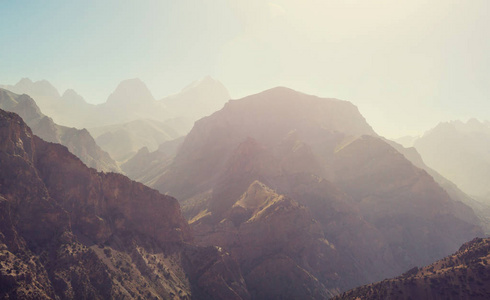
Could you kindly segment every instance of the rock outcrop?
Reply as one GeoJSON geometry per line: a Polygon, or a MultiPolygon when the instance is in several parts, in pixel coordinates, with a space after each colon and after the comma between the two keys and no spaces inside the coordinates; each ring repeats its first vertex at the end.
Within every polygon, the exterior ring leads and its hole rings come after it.
{"type": "Polygon", "coordinates": [[[132,299],[136,298],[155,299],[246,299],[250,297],[239,267],[229,254],[215,247],[198,247],[191,244],[192,238],[189,226],[181,214],[177,200],[114,173],[99,173],[87,167],[62,145],[46,142],[34,135],[18,115],[0,110],[0,263],[0,298],[19,299],[132,299]]]}

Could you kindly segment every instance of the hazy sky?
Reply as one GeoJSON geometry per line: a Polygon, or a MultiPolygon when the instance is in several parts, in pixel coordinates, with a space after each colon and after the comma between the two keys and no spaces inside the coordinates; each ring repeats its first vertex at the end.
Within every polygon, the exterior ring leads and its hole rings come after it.
{"type": "Polygon", "coordinates": [[[224,83],[234,99],[280,85],[324,97],[332,97],[352,101],[378,133],[390,137],[421,132],[442,121],[474,117],[490,120],[490,1],[415,0],[405,1],[381,0],[281,0],[274,1],[242,0],[105,1],[18,1],[0,0],[0,84],[14,84],[23,76],[34,80],[47,79],[61,90],[72,87],[90,103],[103,103],[120,81],[129,78],[140,77],[158,98],[177,92],[191,82],[208,74],[224,83]]]}

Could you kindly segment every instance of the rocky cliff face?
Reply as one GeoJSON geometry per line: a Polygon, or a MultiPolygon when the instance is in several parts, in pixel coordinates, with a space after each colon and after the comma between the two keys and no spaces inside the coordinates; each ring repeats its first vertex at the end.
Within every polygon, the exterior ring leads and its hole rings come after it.
{"type": "Polygon", "coordinates": [[[44,115],[36,104],[33,99],[26,95],[17,95],[5,90],[0,89],[0,108],[19,114],[30,127],[36,135],[49,142],[58,143],[65,146],[88,166],[96,169],[100,171],[113,172],[120,172],[119,168],[113,159],[97,145],[88,131],[84,129],[80,130],[57,125],[52,119],[44,115]]]}
{"type": "Polygon", "coordinates": [[[424,171],[416,167],[395,149],[378,137],[353,105],[348,102],[305,95],[286,88],[276,88],[243,99],[229,101],[222,110],[198,121],[181,146],[172,162],[165,167],[160,177],[149,181],[155,188],[180,198],[185,215],[196,232],[196,241],[202,245],[219,245],[237,258],[253,296],[258,298],[283,297],[280,290],[290,288],[303,291],[312,298],[335,294],[361,284],[396,275],[416,265],[427,263],[455,251],[460,244],[482,233],[475,215],[470,208],[454,200],[424,171]],[[278,199],[272,207],[278,208],[262,211],[249,203],[270,203],[264,199],[245,200],[257,187],[257,181],[266,186],[272,199],[278,199]],[[291,236],[293,240],[285,244],[275,240],[274,236],[291,236]],[[309,247],[299,250],[295,248],[295,239],[309,247]],[[289,230],[289,221],[298,225],[299,231],[289,230]],[[310,277],[305,277],[297,270],[306,270],[310,277]],[[283,278],[272,283],[269,277],[283,278]],[[263,249],[275,249],[272,254],[263,249]],[[277,287],[273,293],[268,287],[277,287]],[[241,253],[238,248],[249,249],[241,253]]]}
{"type": "Polygon", "coordinates": [[[192,239],[189,227],[181,214],[176,200],[128,179],[121,175],[100,173],[88,168],[63,146],[47,142],[35,136],[18,115],[0,110],[0,208],[0,272],[1,298],[44,299],[107,299],[111,298],[126,299],[140,298],[171,299],[247,299],[249,295],[237,264],[228,254],[214,247],[203,248],[189,244],[192,239]]]}
{"type": "Polygon", "coordinates": [[[490,278],[489,274],[490,252],[490,239],[485,239],[477,238],[461,246],[457,252],[422,268],[415,267],[398,277],[373,284],[357,288],[342,294],[333,299],[487,299],[490,292],[490,278]]]}

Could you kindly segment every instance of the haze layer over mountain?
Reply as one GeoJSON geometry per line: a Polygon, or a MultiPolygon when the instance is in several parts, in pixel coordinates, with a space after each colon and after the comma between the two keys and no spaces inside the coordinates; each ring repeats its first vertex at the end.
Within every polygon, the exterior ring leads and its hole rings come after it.
{"type": "Polygon", "coordinates": [[[98,105],[89,104],[73,90],[68,90],[61,96],[55,87],[45,80],[33,82],[29,79],[23,78],[15,85],[2,87],[18,94],[28,94],[36,101],[41,109],[58,123],[62,125],[80,128],[89,128],[130,122],[136,120],[149,119],[162,122],[170,119],[181,118],[186,133],[192,126],[193,122],[221,108],[230,97],[225,87],[219,81],[207,76],[192,83],[180,92],[160,100],[156,100],[146,85],[138,78],[123,80],[108,97],[106,102],[98,105]]]}
{"type": "Polygon", "coordinates": [[[26,95],[17,95],[4,89],[0,89],[0,108],[12,112],[18,113],[32,129],[34,133],[42,138],[46,141],[61,144],[67,147],[70,151],[81,159],[87,166],[95,168],[100,171],[113,172],[119,172],[121,171],[113,159],[98,146],[88,131],[84,129],[80,130],[58,125],[49,117],[44,115],[36,104],[33,99],[26,95]]]}
{"type": "Polygon", "coordinates": [[[160,122],[148,119],[139,119],[127,123],[90,128],[89,131],[94,137],[98,145],[109,153],[116,161],[123,161],[131,157],[136,154],[138,150],[145,147],[153,152],[158,149],[159,145],[166,141],[172,140],[184,135],[187,132],[177,131],[172,127],[172,122],[160,122]]]}
{"type": "Polygon", "coordinates": [[[428,165],[453,182],[466,193],[476,197],[489,203],[490,195],[490,187],[488,183],[490,180],[490,124],[487,122],[481,122],[475,119],[471,119],[466,123],[459,121],[455,121],[442,123],[427,132],[420,138],[414,142],[414,146],[428,165]]]}
{"type": "Polygon", "coordinates": [[[101,148],[108,152],[118,161],[124,161],[136,153],[140,148],[145,147],[153,151],[162,143],[186,134],[192,127],[195,121],[220,109],[230,97],[225,87],[219,81],[207,76],[192,83],[180,92],[160,100],[156,100],[145,84],[140,79],[131,79],[121,82],[109,97],[105,103],[97,105],[88,104],[84,99],[73,90],[67,90],[61,97],[56,89],[46,80],[34,82],[25,78],[21,80],[14,86],[3,86],[13,92],[29,94],[39,104],[40,108],[58,124],[80,128],[88,128],[101,148]]]}
{"type": "Polygon", "coordinates": [[[223,109],[197,122],[172,159],[156,152],[139,152],[131,168],[144,174],[145,161],[151,167],[158,156],[162,157],[159,175],[145,178],[146,183],[165,193],[176,196],[182,204],[184,213],[196,234],[196,242],[202,245],[220,245],[239,261],[247,285],[256,298],[287,297],[288,291],[301,291],[306,298],[325,297],[366,282],[372,282],[403,271],[415,265],[427,264],[456,250],[463,242],[482,234],[477,217],[469,207],[453,199],[424,171],[416,167],[394,148],[378,137],[355,107],[349,102],[306,95],[287,88],[276,88],[241,99],[229,101],[223,109]]]}

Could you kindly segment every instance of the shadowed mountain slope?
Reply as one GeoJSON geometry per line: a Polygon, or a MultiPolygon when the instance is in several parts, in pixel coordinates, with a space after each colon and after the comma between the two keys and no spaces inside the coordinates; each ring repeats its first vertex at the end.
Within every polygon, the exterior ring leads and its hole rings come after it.
{"type": "Polygon", "coordinates": [[[35,136],[18,115],[0,110],[0,208],[0,275],[0,298],[19,299],[127,299],[141,298],[150,299],[249,299],[249,295],[238,266],[228,254],[214,247],[197,247],[192,244],[191,230],[180,213],[178,201],[118,174],[97,173],[94,169],[89,169],[63,146],[46,142],[35,136]]]}

